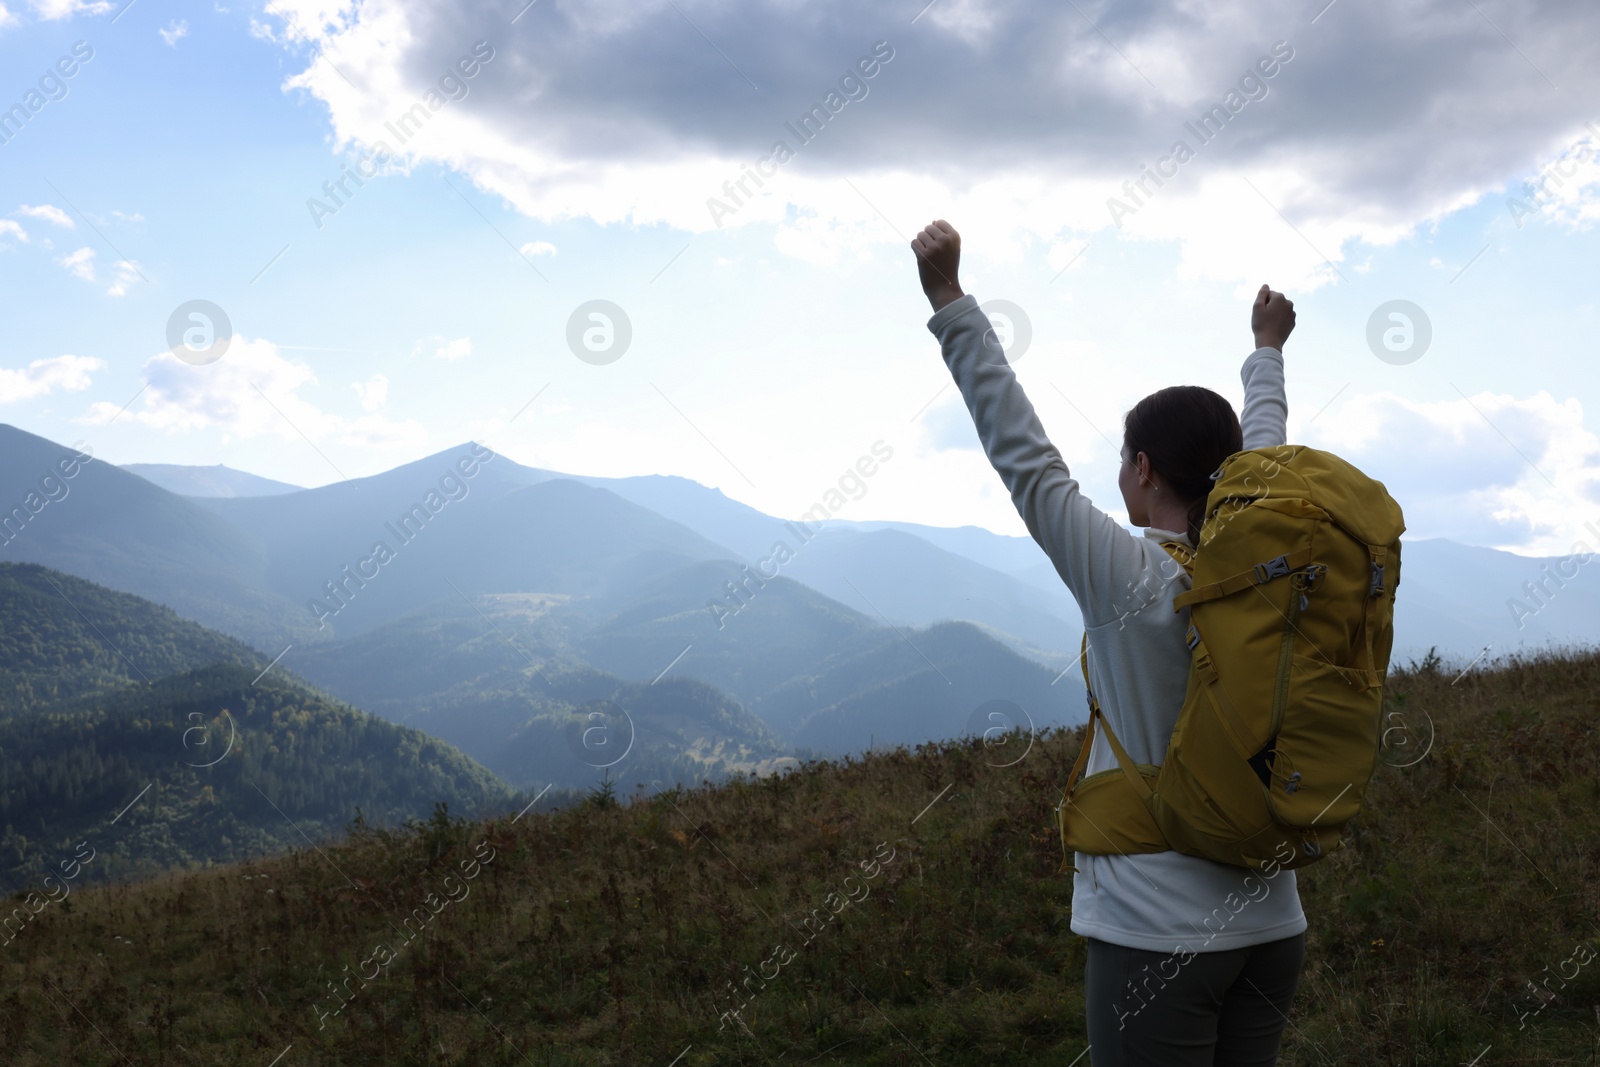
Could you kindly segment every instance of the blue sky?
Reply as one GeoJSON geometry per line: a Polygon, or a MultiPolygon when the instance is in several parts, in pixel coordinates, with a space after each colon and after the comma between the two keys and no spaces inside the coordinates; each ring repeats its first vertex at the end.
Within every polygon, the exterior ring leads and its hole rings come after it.
{"type": "Polygon", "coordinates": [[[1296,300],[1300,325],[1287,347],[1291,438],[1342,452],[1392,487],[1413,533],[1533,553],[1562,554],[1600,514],[1600,372],[1596,368],[1594,143],[1597,13],[1578,4],[1179,4],[1054,6],[941,0],[860,11],[845,3],[480,3],[476,1],[187,7],[9,0],[0,17],[0,108],[21,102],[81,40],[94,51],[0,147],[0,271],[7,325],[0,341],[0,420],[122,462],[220,463],[306,486],[374,473],[474,437],[524,463],[592,475],[679,473],[774,514],[799,515],[880,439],[895,453],[841,516],[1023,530],[977,444],[939,357],[906,239],[935,216],[963,231],[967,291],[1022,307],[1033,334],[1015,369],[1088,494],[1113,512],[1119,414],[1145,393],[1174,382],[1206,383],[1239,403],[1251,291],[1264,280],[1296,300]],[[198,366],[168,352],[168,318],[195,298],[223,308],[235,334],[221,360],[198,366]],[[612,363],[580,360],[566,340],[574,310],[600,298],[626,311],[633,340],[612,363]],[[1434,337],[1412,363],[1380,360],[1366,339],[1373,312],[1397,298],[1424,309],[1434,337]],[[748,200],[724,192],[781,139],[793,152],[748,200]],[[1182,137],[1195,153],[1159,189],[1125,192],[1182,137]],[[381,140],[389,155],[335,202],[323,185],[372,159],[381,140]],[[814,105],[830,108],[825,129],[805,145],[787,127],[814,105]],[[1224,106],[1227,127],[1204,145],[1184,125],[1224,106]],[[1567,173],[1534,208],[1525,184],[1558,162],[1567,173]],[[420,103],[425,120],[402,147],[387,127],[420,103]],[[1112,223],[1111,197],[1138,209],[1112,223]],[[440,82],[465,59],[473,77],[440,82]]]}

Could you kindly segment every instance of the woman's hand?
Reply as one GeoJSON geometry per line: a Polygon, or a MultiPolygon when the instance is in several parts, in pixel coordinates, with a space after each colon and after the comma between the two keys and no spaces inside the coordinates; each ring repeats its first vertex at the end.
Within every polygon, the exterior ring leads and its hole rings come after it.
{"type": "Polygon", "coordinates": [[[964,295],[957,280],[960,255],[960,236],[946,221],[936,220],[918,234],[910,244],[917,256],[921,285],[935,312],[964,295]]]}
{"type": "Polygon", "coordinates": [[[1294,304],[1281,293],[1270,290],[1269,285],[1263,284],[1252,307],[1251,324],[1257,348],[1270,347],[1282,351],[1284,344],[1295,327],[1294,304]]]}

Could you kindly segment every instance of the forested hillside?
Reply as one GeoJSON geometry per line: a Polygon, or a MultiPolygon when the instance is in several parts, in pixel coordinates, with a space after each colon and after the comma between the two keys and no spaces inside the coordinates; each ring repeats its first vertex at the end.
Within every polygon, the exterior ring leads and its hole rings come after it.
{"type": "Polygon", "coordinates": [[[340,832],[357,814],[378,826],[428,816],[440,802],[465,815],[510,805],[512,791],[489,771],[434,737],[362,712],[298,680],[241,643],[181,619],[166,608],[37,566],[0,564],[0,891],[34,885],[82,846],[96,858],[81,867],[84,881],[102,881],[274,853],[340,832]]]}
{"type": "Polygon", "coordinates": [[[96,696],[0,721],[0,890],[17,890],[36,883],[83,840],[100,854],[84,871],[90,881],[154,874],[168,869],[277,853],[340,833],[358,812],[376,824],[391,825],[428,815],[437,802],[465,814],[510,805],[511,791],[495,776],[445,743],[358,711],[304,686],[268,677],[253,686],[251,670],[222,666],[179,674],[109,696],[96,696]]]}
{"type": "Polygon", "coordinates": [[[269,660],[242,643],[187,621],[168,608],[36,565],[0,563],[0,607],[5,615],[0,630],[0,717],[86,694],[146,683],[171,674],[221,663],[261,669],[269,660]]]}

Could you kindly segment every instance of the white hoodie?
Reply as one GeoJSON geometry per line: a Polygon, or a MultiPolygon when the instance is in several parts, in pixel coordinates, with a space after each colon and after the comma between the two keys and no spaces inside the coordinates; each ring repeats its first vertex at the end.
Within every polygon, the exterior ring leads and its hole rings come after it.
{"type": "MultiPolygon", "coordinates": [[[[1084,497],[1058,450],[1050,442],[973,295],[967,294],[933,314],[927,325],[942,345],[943,357],[969,409],[982,444],[1025,523],[1080,606],[1088,636],[1089,682],[1113,730],[1135,762],[1161,764],[1183,701],[1192,657],[1184,639],[1190,612],[1171,610],[1172,598],[1191,587],[1187,572],[1174,564],[1160,542],[1173,539],[1192,546],[1187,533],[1152,529],[1136,536],[1084,497]]],[[[1172,851],[1122,856],[1076,853],[1071,929],[1078,934],[1129,947],[1164,952],[1217,951],[1286,938],[1307,929],[1293,871],[1279,870],[1272,876],[1172,851]]],[[[1287,409],[1281,351],[1261,347],[1247,358],[1240,373],[1246,392],[1241,424],[1245,449],[1285,443],[1287,409]]],[[[1116,767],[1115,758],[1097,731],[1085,774],[1116,767]]]]}

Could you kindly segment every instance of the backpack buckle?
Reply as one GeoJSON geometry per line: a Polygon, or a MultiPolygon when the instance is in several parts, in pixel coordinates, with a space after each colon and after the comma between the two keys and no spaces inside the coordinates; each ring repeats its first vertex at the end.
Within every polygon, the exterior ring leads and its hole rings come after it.
{"type": "Polygon", "coordinates": [[[1254,570],[1258,585],[1279,577],[1284,576],[1290,573],[1287,554],[1254,566],[1254,570]]]}
{"type": "Polygon", "coordinates": [[[1373,563],[1369,588],[1369,597],[1376,597],[1382,594],[1384,590],[1384,565],[1377,563],[1373,563]]]}
{"type": "Polygon", "coordinates": [[[1191,652],[1200,644],[1200,638],[1197,628],[1191,623],[1186,632],[1186,645],[1191,652]]]}

